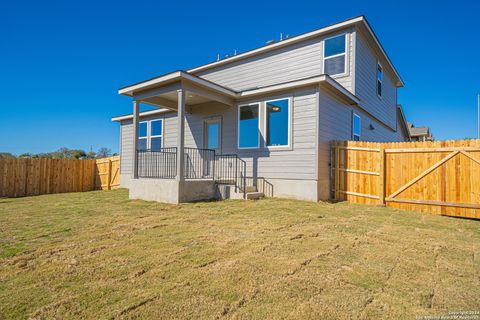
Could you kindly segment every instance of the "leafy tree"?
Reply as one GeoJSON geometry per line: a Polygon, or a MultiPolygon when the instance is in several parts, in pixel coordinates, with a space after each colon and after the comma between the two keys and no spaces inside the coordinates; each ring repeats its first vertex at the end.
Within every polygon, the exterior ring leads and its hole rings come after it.
{"type": "Polygon", "coordinates": [[[102,158],[109,157],[111,154],[111,150],[105,147],[103,147],[99,149],[97,153],[97,158],[102,158]]]}
{"type": "Polygon", "coordinates": [[[16,157],[12,154],[7,152],[0,152],[0,159],[5,158],[14,158],[16,157]]]}
{"type": "Polygon", "coordinates": [[[32,154],[30,153],[25,153],[21,154],[17,157],[22,158],[31,158],[32,156],[32,154]]]}

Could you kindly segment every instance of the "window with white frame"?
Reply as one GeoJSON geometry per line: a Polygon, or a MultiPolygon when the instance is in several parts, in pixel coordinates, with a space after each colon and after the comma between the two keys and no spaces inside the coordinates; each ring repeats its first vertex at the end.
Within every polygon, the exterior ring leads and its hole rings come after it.
{"type": "Polygon", "coordinates": [[[138,132],[138,150],[147,150],[148,148],[148,122],[146,121],[139,123],[138,132]]]}
{"type": "Polygon", "coordinates": [[[152,150],[156,151],[161,150],[163,141],[163,119],[155,119],[157,120],[143,121],[139,123],[138,140],[138,150],[152,150]]]}
{"type": "Polygon", "coordinates": [[[258,103],[240,106],[239,105],[238,120],[238,148],[259,148],[259,110],[260,104],[258,103]]]}
{"type": "Polygon", "coordinates": [[[352,138],[354,141],[358,141],[360,140],[361,130],[361,120],[360,116],[355,113],[353,113],[352,126],[352,138]]]}
{"type": "Polygon", "coordinates": [[[150,121],[150,149],[154,151],[160,151],[162,147],[163,129],[163,120],[161,119],[157,119],[159,120],[154,120],[150,121]]]}
{"type": "Polygon", "coordinates": [[[346,44],[347,38],[346,34],[340,35],[325,39],[324,42],[323,69],[325,74],[332,75],[330,76],[346,73],[346,50],[347,46],[346,44]]]}
{"type": "Polygon", "coordinates": [[[381,97],[382,95],[383,74],[383,70],[381,65],[378,62],[377,64],[377,70],[376,85],[377,95],[381,97]]]}
{"type": "Polygon", "coordinates": [[[280,147],[289,146],[290,124],[290,98],[277,100],[267,101],[265,106],[266,116],[266,124],[265,128],[266,132],[266,147],[280,147]]]}

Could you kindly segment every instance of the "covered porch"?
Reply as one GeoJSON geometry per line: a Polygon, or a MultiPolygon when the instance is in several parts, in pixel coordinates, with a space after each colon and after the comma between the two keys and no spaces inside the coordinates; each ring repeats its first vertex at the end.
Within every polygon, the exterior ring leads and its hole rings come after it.
{"type": "Polygon", "coordinates": [[[241,161],[236,155],[222,155],[217,150],[205,148],[201,144],[194,147],[185,147],[185,130],[186,114],[191,113],[209,102],[219,103],[228,108],[234,107],[236,92],[182,71],[178,71],[160,77],[139,83],[120,89],[118,93],[132,97],[133,101],[133,140],[132,179],[130,183],[130,197],[148,200],[176,203],[215,198],[216,184],[232,184],[239,188],[242,184],[241,177],[245,176],[241,161]],[[162,147],[154,149],[139,148],[140,104],[145,104],[177,113],[176,122],[176,142],[175,146],[162,147]]]}

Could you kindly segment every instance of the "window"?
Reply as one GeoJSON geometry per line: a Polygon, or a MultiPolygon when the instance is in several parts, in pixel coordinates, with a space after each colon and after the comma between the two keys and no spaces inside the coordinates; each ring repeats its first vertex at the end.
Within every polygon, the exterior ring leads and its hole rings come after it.
{"type": "Polygon", "coordinates": [[[139,139],[138,144],[138,150],[147,150],[148,130],[148,122],[141,122],[139,123],[138,134],[139,139]]]}
{"type": "Polygon", "coordinates": [[[252,104],[250,105],[239,106],[239,131],[238,148],[259,148],[259,104],[252,104]]]}
{"type": "Polygon", "coordinates": [[[266,145],[270,147],[279,146],[288,146],[289,142],[290,124],[289,99],[281,99],[283,100],[266,101],[266,145]]]}
{"type": "Polygon", "coordinates": [[[148,150],[148,149],[157,151],[162,148],[163,134],[163,122],[162,118],[157,120],[145,121],[139,123],[138,142],[138,150],[148,150]]]}
{"type": "Polygon", "coordinates": [[[342,74],[346,73],[346,33],[341,35],[326,39],[324,42],[324,73],[330,75],[335,75],[342,74]]]}
{"type": "Polygon", "coordinates": [[[160,151],[162,147],[163,129],[163,122],[160,118],[159,120],[154,120],[150,121],[150,126],[151,130],[150,135],[150,149],[156,151],[160,151]]]}
{"type": "Polygon", "coordinates": [[[377,95],[381,97],[382,95],[382,88],[383,76],[383,72],[382,68],[380,64],[377,64],[377,82],[376,80],[377,95]]]}
{"type": "Polygon", "coordinates": [[[352,130],[352,137],[354,141],[358,141],[360,140],[361,126],[361,120],[360,116],[354,113],[353,112],[352,130]]]}

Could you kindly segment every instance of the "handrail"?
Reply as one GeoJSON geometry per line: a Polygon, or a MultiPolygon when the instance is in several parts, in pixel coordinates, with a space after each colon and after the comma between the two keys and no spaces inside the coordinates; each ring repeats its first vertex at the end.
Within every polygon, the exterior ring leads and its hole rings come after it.
{"type": "Polygon", "coordinates": [[[246,162],[239,158],[237,154],[221,154],[215,156],[215,160],[216,164],[215,169],[214,181],[218,184],[235,185],[235,192],[241,191],[245,197],[246,191],[246,162]]]}

